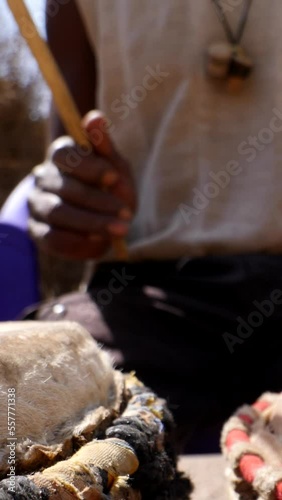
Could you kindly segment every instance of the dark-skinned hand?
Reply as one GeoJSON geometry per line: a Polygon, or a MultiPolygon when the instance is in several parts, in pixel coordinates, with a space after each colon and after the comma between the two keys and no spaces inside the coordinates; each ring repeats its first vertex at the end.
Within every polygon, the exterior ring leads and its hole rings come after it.
{"type": "Polygon", "coordinates": [[[29,196],[29,206],[30,212],[29,229],[32,237],[43,250],[52,255],[73,259],[95,259],[101,257],[110,247],[112,238],[126,237],[136,208],[136,194],[128,163],[117,151],[111,140],[107,131],[106,120],[102,113],[94,111],[87,114],[82,123],[84,129],[93,146],[87,150],[79,148],[70,137],[62,137],[53,142],[49,148],[45,162],[34,169],[35,187],[29,196]]]}

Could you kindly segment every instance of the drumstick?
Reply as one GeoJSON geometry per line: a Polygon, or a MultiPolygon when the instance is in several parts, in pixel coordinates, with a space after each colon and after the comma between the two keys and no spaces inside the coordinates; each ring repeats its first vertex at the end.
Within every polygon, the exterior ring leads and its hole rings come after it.
{"type": "MultiPolygon", "coordinates": [[[[88,148],[92,146],[87,136],[82,129],[80,114],[58,66],[46,42],[42,39],[32,18],[23,0],[7,0],[10,9],[13,14],[22,35],[28,44],[51,91],[58,111],[65,128],[78,145],[88,148]]],[[[127,246],[124,240],[120,238],[114,238],[112,242],[115,254],[116,260],[128,260],[128,251],[127,246]]]]}

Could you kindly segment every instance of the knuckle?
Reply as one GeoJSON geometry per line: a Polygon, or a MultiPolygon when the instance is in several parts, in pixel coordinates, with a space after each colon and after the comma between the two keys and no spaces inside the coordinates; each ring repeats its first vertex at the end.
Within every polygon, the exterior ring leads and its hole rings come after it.
{"type": "Polygon", "coordinates": [[[55,222],[59,213],[60,213],[62,217],[64,214],[64,205],[62,201],[58,196],[54,195],[46,197],[45,203],[43,200],[42,207],[42,214],[44,217],[47,223],[51,224],[55,222]]]}
{"type": "Polygon", "coordinates": [[[75,166],[79,160],[79,155],[76,149],[74,141],[70,137],[66,136],[65,137],[61,137],[53,142],[49,148],[47,154],[47,160],[56,165],[60,170],[68,172],[75,166]]]}
{"type": "Polygon", "coordinates": [[[50,179],[57,178],[60,173],[58,169],[54,164],[49,161],[46,161],[46,162],[35,169],[34,173],[35,185],[36,189],[40,190],[50,183],[50,179]]]}
{"type": "Polygon", "coordinates": [[[32,173],[35,178],[35,181],[38,177],[42,176],[42,172],[43,174],[45,170],[45,163],[43,163],[38,165],[33,168],[32,173]]]}
{"type": "Polygon", "coordinates": [[[35,219],[43,220],[47,222],[51,223],[58,210],[58,209],[62,207],[62,201],[57,195],[50,193],[39,193],[36,191],[29,197],[28,204],[30,212],[35,219]]]}
{"type": "Polygon", "coordinates": [[[69,166],[68,165],[68,159],[70,155],[75,154],[75,152],[74,148],[70,147],[69,148],[65,147],[64,148],[58,149],[53,152],[52,157],[51,159],[53,164],[54,164],[60,168],[69,166]]]}
{"type": "Polygon", "coordinates": [[[60,151],[67,150],[70,148],[74,148],[75,147],[75,143],[73,139],[71,137],[67,136],[62,136],[64,137],[59,137],[59,138],[52,142],[47,151],[47,159],[52,159],[54,154],[60,151]]]}
{"type": "Polygon", "coordinates": [[[31,236],[37,243],[40,242],[44,241],[47,237],[47,236],[51,231],[51,230],[50,226],[45,223],[39,222],[32,217],[29,217],[28,222],[28,231],[31,236]]]}

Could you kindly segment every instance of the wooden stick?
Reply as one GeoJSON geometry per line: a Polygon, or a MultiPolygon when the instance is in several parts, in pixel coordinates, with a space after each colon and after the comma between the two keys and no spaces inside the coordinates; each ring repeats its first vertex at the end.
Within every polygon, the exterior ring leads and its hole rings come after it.
{"type": "Polygon", "coordinates": [[[76,142],[81,146],[89,147],[90,143],[86,135],[82,130],[80,114],[65,82],[50,50],[48,46],[41,37],[29,12],[23,0],[6,0],[14,16],[22,35],[28,44],[35,58],[46,81],[52,92],[55,103],[63,123],[66,129],[76,142]]]}
{"type": "MultiPolygon", "coordinates": [[[[23,0],[7,0],[10,9],[14,16],[20,31],[30,48],[51,91],[58,111],[65,128],[73,139],[82,147],[90,148],[91,144],[81,125],[81,116],[57,64],[48,46],[40,35],[34,22],[23,0]]],[[[128,260],[128,250],[124,240],[115,238],[113,244],[115,255],[118,260],[128,260]]]]}

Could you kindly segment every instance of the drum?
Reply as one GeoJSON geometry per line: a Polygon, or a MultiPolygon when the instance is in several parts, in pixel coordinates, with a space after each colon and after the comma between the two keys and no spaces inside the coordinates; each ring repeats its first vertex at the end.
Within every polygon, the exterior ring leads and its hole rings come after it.
{"type": "Polygon", "coordinates": [[[107,353],[100,349],[88,332],[75,322],[30,322],[0,323],[1,348],[0,353],[0,500],[16,498],[23,500],[39,500],[112,499],[121,500],[162,499],[181,500],[188,499],[191,489],[191,482],[177,471],[173,434],[174,423],[165,401],[161,399],[136,378],[135,374],[124,374],[114,369],[107,353]]]}
{"type": "Polygon", "coordinates": [[[252,405],[245,405],[238,409],[225,425],[222,432],[221,441],[222,450],[227,460],[226,475],[230,484],[230,499],[243,500],[279,500],[282,496],[282,394],[265,393],[252,405]]]}

